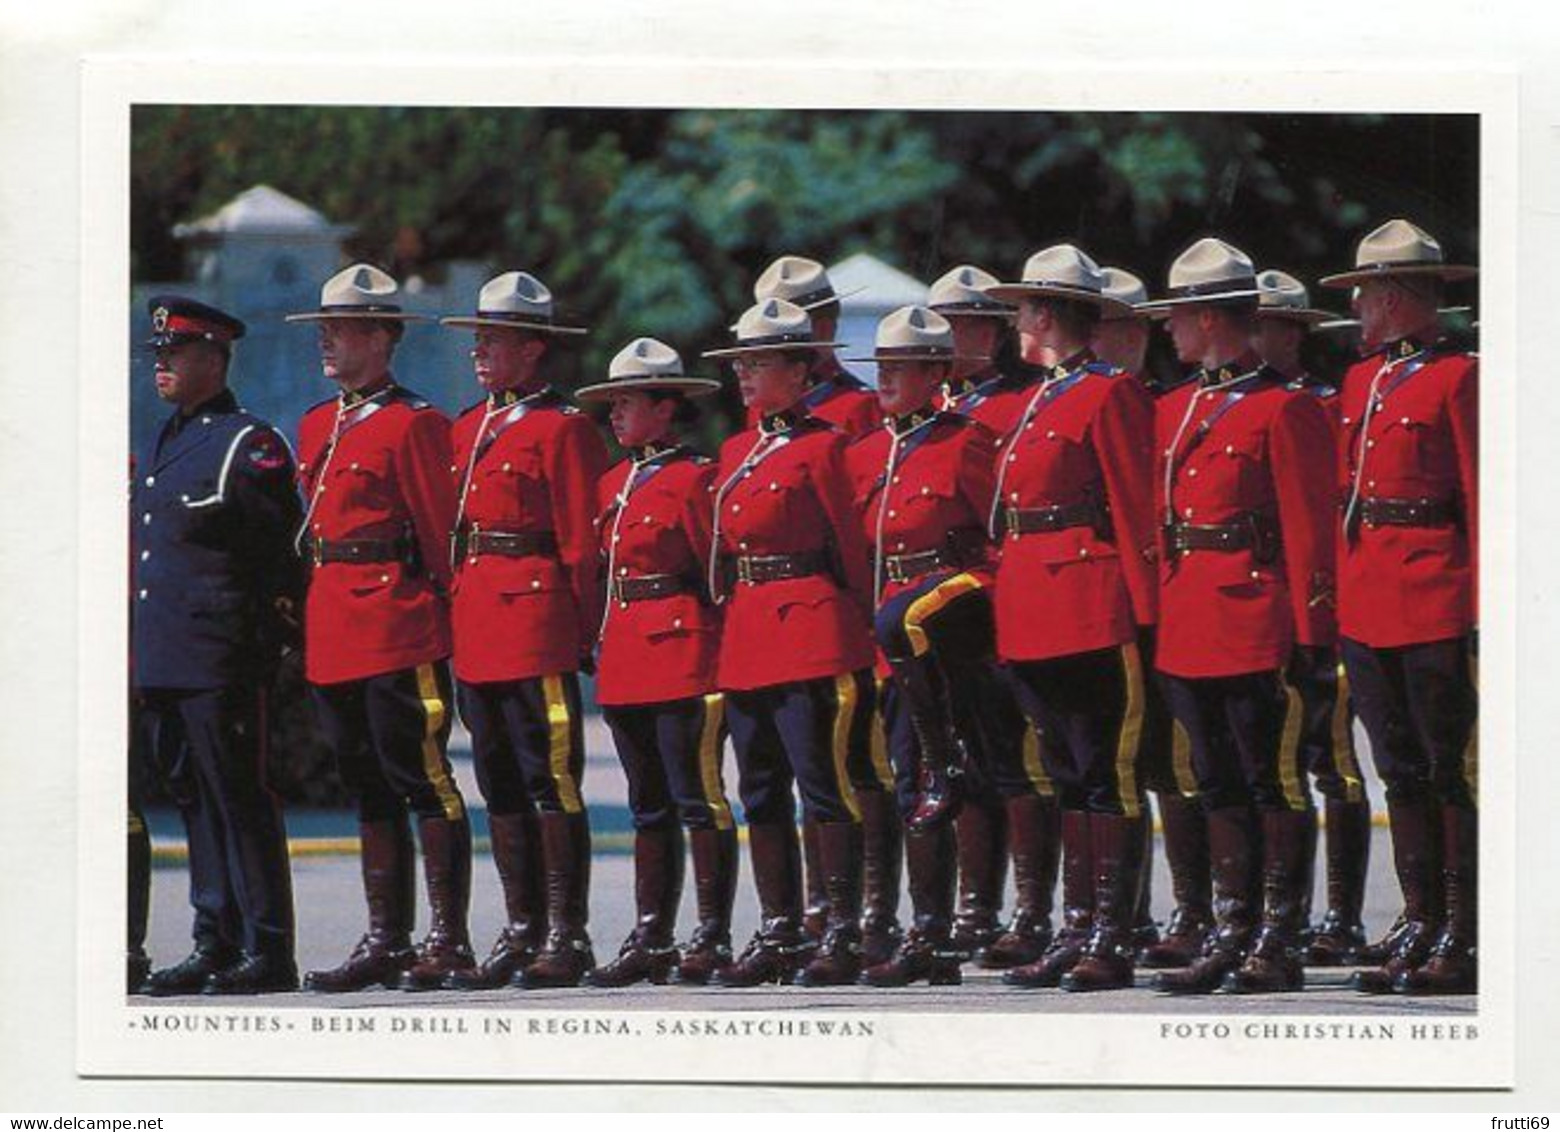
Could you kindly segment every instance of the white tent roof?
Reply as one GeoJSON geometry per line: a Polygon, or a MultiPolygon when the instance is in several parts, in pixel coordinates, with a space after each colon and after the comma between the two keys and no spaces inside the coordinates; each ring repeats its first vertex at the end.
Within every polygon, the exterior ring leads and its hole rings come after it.
{"type": "Polygon", "coordinates": [[[867,253],[858,253],[827,267],[829,278],[836,292],[841,293],[862,288],[859,292],[842,300],[842,308],[889,311],[906,305],[924,304],[928,296],[928,285],[867,253]]]}
{"type": "Polygon", "coordinates": [[[181,239],[235,235],[339,238],[353,231],[353,225],[333,225],[318,211],[263,183],[246,190],[211,215],[190,223],[176,225],[172,234],[181,239]]]}

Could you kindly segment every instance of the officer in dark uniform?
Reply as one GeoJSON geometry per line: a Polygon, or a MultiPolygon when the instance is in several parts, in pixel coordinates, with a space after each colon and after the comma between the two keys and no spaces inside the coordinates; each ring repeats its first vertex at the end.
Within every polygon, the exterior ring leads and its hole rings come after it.
{"type": "Polygon", "coordinates": [[[307,506],[297,543],[311,567],[305,621],[307,679],[317,718],[357,804],[369,929],[343,964],[307,975],[307,988],[324,993],[354,992],[375,984],[414,990],[437,986],[449,972],[475,967],[467,926],[471,873],[471,833],[467,812],[445,754],[453,713],[450,676],[449,545],[455,506],[448,418],[393,379],[389,365],[409,315],[401,311],[397,282],[378,268],[358,263],[325,282],[319,309],[287,318],[318,323],[322,370],[341,392],[306,412],[299,426],[299,476],[307,506]],[[410,813],[416,813],[431,915],[427,937],[413,950],[416,884],[410,813]]]}
{"type": "Polygon", "coordinates": [[[956,859],[952,828],[965,767],[984,763],[978,677],[994,662],[989,547],[982,525],[991,494],[995,440],[985,428],[960,415],[936,410],[935,401],[955,359],[954,331],[946,319],[926,307],[907,306],[892,313],[879,324],[873,358],[879,368],[879,400],[888,417],[883,428],[856,441],[847,455],[864,535],[872,548],[879,668],[887,670],[882,708],[894,764],[900,817],[903,821],[914,924],[889,960],[865,966],[860,981],[873,986],[903,986],[921,979],[938,986],[959,983],[961,954],[951,944],[956,859]]]}
{"type": "MultiPolygon", "coordinates": [[[[850,747],[848,767],[862,816],[864,872],[863,888],[862,953],[867,964],[884,961],[891,953],[902,931],[897,918],[903,857],[899,825],[893,803],[893,772],[883,751],[881,718],[850,747]]],[[[842,366],[834,350],[817,350],[808,367],[807,386],[800,405],[814,418],[832,425],[852,440],[880,426],[882,414],[873,391],[842,366]]],[[[789,253],[774,260],[754,283],[754,302],[780,299],[798,306],[808,314],[815,338],[825,341],[834,339],[841,311],[841,299],[857,292],[838,293],[821,262],[789,253]]],[[[828,912],[816,822],[809,819],[802,824],[807,896],[804,924],[810,938],[820,939],[828,912]]],[[[756,427],[759,418],[750,409],[747,424],[756,427]]]]}
{"type": "Polygon", "coordinates": [[[275,429],[241,409],[225,383],[232,345],[246,330],[239,319],[186,297],[167,295],[150,300],[158,393],[176,409],[135,463],[132,490],[132,667],[142,744],[177,800],[188,838],[195,949],[183,963],[151,973],[141,990],[150,994],[252,994],[297,988],[289,857],[280,807],[265,785],[265,689],[282,646],[281,619],[301,595],[301,575],[290,545],[300,512],[289,449],[275,429]]]}
{"type": "MultiPolygon", "coordinates": [[[[1038,735],[1017,704],[1005,667],[991,666],[979,670],[979,699],[988,742],[976,746],[977,759],[964,777],[964,796],[954,824],[959,868],[959,899],[952,936],[953,948],[987,968],[1005,968],[1037,959],[1050,939],[1050,906],[1060,854],[1060,818],[1054,787],[1042,765],[1038,735]],[[1010,853],[1013,862],[1016,902],[1013,919],[1004,928],[1000,915],[1010,853]]],[[[942,392],[941,407],[980,423],[998,440],[1009,435],[1022,412],[1037,372],[1020,359],[1013,307],[988,296],[983,289],[999,282],[991,273],[972,265],[960,265],[945,273],[930,287],[927,306],[947,319],[954,333],[956,358],[942,392]]]]}
{"type": "Polygon", "coordinates": [[[1367,993],[1468,994],[1477,991],[1477,755],[1478,359],[1443,339],[1438,309],[1444,284],[1476,275],[1474,267],[1446,264],[1438,241],[1406,220],[1393,219],[1362,239],[1354,270],[1322,279],[1323,286],[1354,287],[1363,341],[1381,347],[1346,372],[1340,408],[1340,486],[1345,502],[1339,577],[1339,627],[1344,664],[1387,797],[1395,867],[1404,900],[1404,924],[1383,967],[1357,973],[1357,987],[1367,993]]]}
{"type": "MultiPolygon", "coordinates": [[[[1303,762],[1325,803],[1327,912],[1306,942],[1305,959],[1310,966],[1351,965],[1366,942],[1361,919],[1371,840],[1371,806],[1354,748],[1348,680],[1338,656],[1327,656],[1299,687],[1304,705],[1301,745],[1303,762]]],[[[1338,389],[1308,373],[1300,357],[1310,328],[1334,317],[1328,312],[1311,308],[1305,286],[1288,273],[1271,269],[1258,273],[1259,301],[1256,347],[1266,364],[1290,381],[1290,389],[1309,391],[1322,402],[1336,437],[1339,426],[1338,389]]],[[[1318,832],[1314,826],[1307,833],[1308,863],[1305,891],[1308,915],[1314,879],[1318,832]]]]}

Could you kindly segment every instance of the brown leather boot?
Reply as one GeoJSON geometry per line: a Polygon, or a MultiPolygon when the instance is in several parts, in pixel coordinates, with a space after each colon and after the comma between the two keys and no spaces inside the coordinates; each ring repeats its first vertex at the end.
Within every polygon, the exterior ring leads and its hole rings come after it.
{"type": "Polygon", "coordinates": [[[946,826],[933,830],[909,833],[904,840],[914,923],[889,960],[865,967],[859,980],[862,985],[881,987],[903,987],[924,979],[929,985],[956,985],[962,982],[959,954],[951,947],[949,934],[954,894],[954,833],[946,826]]]}
{"type": "Polygon", "coordinates": [[[1139,965],[1151,969],[1165,969],[1186,967],[1200,956],[1213,923],[1211,907],[1210,874],[1207,823],[1200,800],[1174,791],[1166,791],[1158,794],[1166,857],[1170,869],[1175,906],[1158,943],[1145,948],[1139,956],[1139,965]]]}
{"type": "Polygon", "coordinates": [[[1132,988],[1134,984],[1134,959],[1136,952],[1130,923],[1137,909],[1138,877],[1143,867],[1144,842],[1139,818],[1093,813],[1088,816],[1092,860],[1096,879],[1092,930],[1081,959],[1061,978],[1061,988],[1075,993],[1132,988]]]}
{"type": "MultiPolygon", "coordinates": [[[[1055,798],[1029,794],[1008,799],[1006,804],[1009,840],[1016,894],[1014,915],[1001,937],[975,955],[976,962],[985,969],[1006,969],[1035,962],[1052,942],[1051,914],[1065,819],[1055,798]]],[[[1083,877],[1089,876],[1085,863],[1083,877]]],[[[1086,840],[1081,843],[1086,856],[1086,840]]]]}
{"type": "Polygon", "coordinates": [[[542,851],[535,813],[528,812],[516,814],[489,814],[491,851],[503,893],[508,922],[502,929],[487,958],[475,968],[452,971],[443,982],[446,990],[486,990],[506,986],[518,972],[535,960],[546,933],[545,886],[542,873],[542,851]]]}
{"type": "Polygon", "coordinates": [[[699,923],[682,951],[682,959],[675,971],[674,982],[691,985],[706,985],[716,970],[733,962],[731,946],[731,921],[738,870],[736,833],[734,829],[694,829],[689,836],[695,876],[695,886],[699,923]]]}
{"type": "Polygon", "coordinates": [[[818,832],[818,823],[810,819],[803,818],[801,840],[804,867],[803,872],[806,890],[806,904],[802,916],[802,930],[814,946],[823,937],[828,918],[828,901],[823,879],[824,875],[818,832]]]}
{"type": "Polygon", "coordinates": [[[1202,954],[1184,969],[1161,971],[1154,980],[1154,989],[1173,995],[1211,994],[1220,987],[1225,977],[1240,966],[1253,933],[1256,916],[1260,833],[1255,811],[1250,805],[1221,808],[1207,813],[1208,844],[1210,850],[1215,928],[1206,941],[1202,954]]]}
{"type": "Polygon", "coordinates": [[[637,831],[635,838],[635,884],[637,923],[614,960],[592,971],[587,980],[592,986],[606,988],[621,987],[643,982],[659,985],[667,983],[679,957],[674,941],[675,920],[682,893],[684,849],[681,827],[673,823],[662,829],[637,831]]]}
{"type": "Polygon", "coordinates": [[[463,815],[458,821],[442,818],[422,819],[419,823],[419,833],[423,851],[425,878],[431,908],[430,931],[417,948],[417,960],[403,975],[399,985],[401,990],[414,991],[439,989],[449,975],[457,971],[473,971],[476,963],[469,941],[468,918],[471,884],[471,833],[468,819],[463,815]]]}
{"type": "Polygon", "coordinates": [[[1477,950],[1478,928],[1477,885],[1478,813],[1474,808],[1446,805],[1441,810],[1443,835],[1445,920],[1443,928],[1427,960],[1418,968],[1406,971],[1398,977],[1394,989],[1402,995],[1465,995],[1477,993],[1477,950]]]}
{"type": "Polygon", "coordinates": [[[1327,912],[1305,948],[1304,959],[1307,965],[1332,967],[1354,965],[1366,943],[1361,917],[1371,844],[1371,813],[1368,800],[1362,797],[1358,802],[1330,798],[1326,800],[1326,831],[1325,836],[1327,912]]]}
{"type": "Polygon", "coordinates": [[[1297,953],[1304,906],[1301,892],[1306,880],[1306,861],[1314,828],[1314,812],[1284,810],[1263,812],[1263,907],[1261,924],[1256,939],[1241,966],[1226,977],[1222,987],[1227,993],[1244,994],[1291,992],[1302,989],[1305,975],[1297,953]]]}
{"type": "Polygon", "coordinates": [[[343,964],[333,969],[308,972],[304,984],[305,989],[321,993],[343,993],[359,991],[375,985],[395,990],[403,974],[417,960],[410,941],[415,905],[414,851],[409,824],[405,815],[390,819],[360,824],[362,874],[369,915],[369,929],[343,964]]]}
{"type": "MultiPolygon", "coordinates": [[[[800,856],[796,829],[790,822],[750,824],[749,846],[762,919],[761,925],[744,952],[728,965],[717,968],[710,979],[710,986],[737,988],[790,982],[810,948],[801,928],[800,856]]],[[[820,839],[820,873],[822,868],[820,839]]]]}
{"type": "Polygon", "coordinates": [[[538,817],[543,849],[549,923],[550,928],[543,947],[536,960],[515,976],[512,985],[525,989],[544,989],[577,986],[596,963],[587,929],[591,848],[588,815],[583,813],[542,812],[538,817]]]}
{"type": "Polygon", "coordinates": [[[819,836],[830,909],[830,920],[815,955],[793,978],[794,985],[812,987],[849,985],[855,983],[861,970],[862,828],[857,822],[820,823],[819,836]]]}
{"type": "Polygon", "coordinates": [[[869,966],[886,961],[893,953],[902,935],[902,929],[897,915],[904,858],[902,828],[893,794],[884,790],[858,790],[856,795],[862,816],[863,874],[861,933],[862,963],[869,966]]]}
{"type": "Polygon", "coordinates": [[[1061,810],[1062,887],[1063,927],[1034,959],[1011,967],[1004,975],[1004,984],[1028,989],[1060,986],[1061,977],[1080,960],[1091,933],[1096,879],[1090,837],[1090,817],[1084,810],[1061,810]]]}
{"type": "Polygon", "coordinates": [[[1005,804],[999,799],[992,801],[967,799],[955,821],[958,868],[959,901],[951,936],[951,946],[967,961],[979,950],[989,947],[1003,933],[1000,918],[1007,872],[1007,825],[1005,804]]]}
{"type": "Polygon", "coordinates": [[[1397,934],[1393,952],[1380,967],[1357,971],[1350,982],[1354,989],[1367,994],[1391,994],[1399,977],[1427,962],[1440,930],[1442,885],[1441,848],[1441,823],[1438,805],[1429,797],[1388,803],[1394,867],[1404,899],[1404,926],[1397,934]]]}

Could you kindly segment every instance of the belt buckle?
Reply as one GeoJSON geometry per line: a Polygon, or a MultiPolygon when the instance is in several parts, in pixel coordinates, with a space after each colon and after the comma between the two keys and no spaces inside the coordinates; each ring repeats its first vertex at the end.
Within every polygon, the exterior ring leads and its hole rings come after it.
{"type": "Polygon", "coordinates": [[[752,568],[752,557],[743,555],[736,558],[736,573],[738,582],[750,586],[755,584],[752,568]]]}
{"type": "Polygon", "coordinates": [[[1004,521],[1004,525],[1007,531],[1010,535],[1017,536],[1021,534],[1019,517],[1016,509],[1009,507],[1004,507],[1003,511],[1004,521]]]}
{"type": "Polygon", "coordinates": [[[323,540],[317,537],[310,539],[310,555],[313,565],[317,568],[324,564],[323,551],[323,540]]]}
{"type": "Polygon", "coordinates": [[[479,524],[472,522],[469,527],[466,543],[468,561],[474,564],[480,559],[480,528],[479,524]]]}
{"type": "Polygon", "coordinates": [[[888,578],[895,583],[904,584],[910,580],[906,575],[901,559],[897,556],[890,555],[885,559],[885,572],[888,578]]]}

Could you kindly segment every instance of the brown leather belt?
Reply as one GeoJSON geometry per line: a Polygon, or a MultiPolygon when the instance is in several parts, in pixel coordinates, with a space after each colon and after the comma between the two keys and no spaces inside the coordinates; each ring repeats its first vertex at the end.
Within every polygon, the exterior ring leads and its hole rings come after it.
{"type": "Polygon", "coordinates": [[[1009,535],[1056,531],[1078,527],[1102,528],[1106,519],[1104,509],[1092,500],[1078,503],[1035,508],[1021,508],[1003,507],[1003,527],[1009,535]]]}
{"type": "Polygon", "coordinates": [[[1455,525],[1459,519],[1458,508],[1454,499],[1397,499],[1378,497],[1360,499],[1360,519],[1367,526],[1437,527],[1455,525]]]}
{"type": "Polygon", "coordinates": [[[1259,561],[1268,562],[1277,560],[1281,544],[1280,532],[1274,520],[1266,512],[1245,512],[1237,521],[1221,524],[1172,523],[1166,527],[1168,552],[1175,556],[1197,551],[1233,552],[1252,549],[1259,561]]]}
{"type": "Polygon", "coordinates": [[[737,582],[751,585],[810,576],[827,573],[829,568],[827,557],[822,551],[808,551],[790,554],[736,556],[727,559],[728,576],[737,582]]]}
{"type": "Polygon", "coordinates": [[[306,557],[316,566],[331,563],[357,563],[361,564],[406,561],[411,557],[413,545],[407,538],[367,538],[323,539],[310,537],[305,544],[306,557]]]}
{"type": "Polygon", "coordinates": [[[688,578],[675,574],[652,574],[611,579],[611,599],[622,603],[626,603],[663,598],[684,593],[694,592],[694,586],[688,578]]]}
{"type": "Polygon", "coordinates": [[[963,563],[962,557],[942,547],[923,551],[888,555],[883,558],[884,573],[888,579],[898,583],[905,583],[940,569],[961,567],[963,563]]]}
{"type": "Polygon", "coordinates": [[[457,559],[487,555],[517,558],[535,556],[557,557],[559,550],[555,532],[547,530],[517,532],[471,529],[460,535],[457,546],[457,559]]]}

